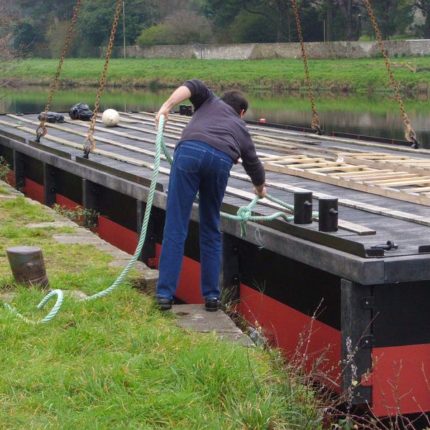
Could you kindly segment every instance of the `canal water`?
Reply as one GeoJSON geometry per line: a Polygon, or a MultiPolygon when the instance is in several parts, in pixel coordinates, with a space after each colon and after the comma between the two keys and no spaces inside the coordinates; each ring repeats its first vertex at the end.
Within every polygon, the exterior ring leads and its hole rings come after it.
{"type": "MultiPolygon", "coordinates": [[[[397,102],[392,96],[383,94],[367,96],[317,93],[316,104],[323,128],[327,133],[340,132],[393,139],[403,139],[403,124],[397,102]]],[[[250,109],[245,119],[256,120],[263,118],[268,122],[303,127],[309,127],[311,119],[311,105],[305,93],[250,92],[246,94],[250,102],[250,109]]],[[[120,90],[106,90],[102,100],[102,109],[111,108],[124,111],[156,111],[169,94],[169,90],[154,91],[148,90],[122,89],[120,90]]],[[[48,87],[27,87],[0,92],[0,113],[37,113],[43,109],[47,99],[48,87]]],[[[426,148],[430,148],[430,111],[429,94],[416,99],[405,99],[405,107],[420,140],[426,148]]],[[[82,102],[93,106],[96,92],[94,88],[73,88],[56,93],[51,111],[67,112],[74,103],[82,102]]]]}

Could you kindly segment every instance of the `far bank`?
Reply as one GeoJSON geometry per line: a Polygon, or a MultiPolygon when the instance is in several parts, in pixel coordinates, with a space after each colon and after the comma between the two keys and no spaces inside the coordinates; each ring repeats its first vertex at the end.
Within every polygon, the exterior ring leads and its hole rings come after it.
{"type": "MultiPolygon", "coordinates": [[[[234,87],[246,90],[269,90],[281,91],[306,89],[302,59],[244,60],[155,59],[111,59],[109,71],[108,86],[126,88],[172,88],[189,78],[200,78],[215,89],[234,87]]],[[[313,59],[308,62],[313,86],[316,91],[333,92],[381,93],[391,92],[385,65],[381,57],[371,59],[343,59],[327,60],[313,59]]],[[[47,59],[29,59],[0,63],[0,81],[9,83],[16,86],[25,85],[50,85],[59,60],[47,59]]],[[[393,71],[403,93],[428,93],[430,78],[430,57],[411,57],[392,60],[393,71]]],[[[92,87],[97,86],[104,63],[103,59],[66,59],[61,77],[62,87],[87,86],[92,87]]]]}

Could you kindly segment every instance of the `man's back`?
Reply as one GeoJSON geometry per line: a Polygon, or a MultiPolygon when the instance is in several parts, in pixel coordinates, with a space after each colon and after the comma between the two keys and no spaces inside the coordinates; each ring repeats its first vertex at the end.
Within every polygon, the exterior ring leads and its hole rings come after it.
{"type": "Polygon", "coordinates": [[[220,99],[212,94],[195,112],[189,123],[182,133],[181,140],[200,140],[228,154],[235,163],[240,157],[242,152],[241,147],[241,142],[246,142],[250,139],[248,131],[246,130],[244,122],[234,110],[220,99]]]}
{"type": "Polygon", "coordinates": [[[264,170],[256,154],[255,148],[245,123],[237,112],[228,104],[216,96],[199,80],[185,81],[184,85],[190,89],[192,95],[190,99],[195,108],[195,112],[189,123],[183,131],[181,141],[190,140],[201,141],[229,155],[235,163],[242,158],[244,168],[250,176],[253,183],[259,185],[264,183],[264,170]]]}

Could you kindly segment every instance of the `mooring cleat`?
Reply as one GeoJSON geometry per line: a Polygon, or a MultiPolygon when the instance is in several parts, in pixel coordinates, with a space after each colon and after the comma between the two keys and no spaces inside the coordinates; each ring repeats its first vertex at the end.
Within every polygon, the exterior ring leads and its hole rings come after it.
{"type": "Polygon", "coordinates": [[[314,128],[313,129],[316,134],[320,136],[324,134],[323,131],[320,126],[314,126],[314,128]]]}
{"type": "Polygon", "coordinates": [[[89,159],[89,155],[91,151],[91,145],[89,141],[87,139],[84,144],[83,154],[83,158],[88,159],[89,159]]]}
{"type": "Polygon", "coordinates": [[[40,143],[42,137],[43,137],[47,134],[47,130],[46,126],[43,125],[42,127],[42,125],[38,127],[36,131],[36,140],[35,138],[36,143],[40,143]]]}

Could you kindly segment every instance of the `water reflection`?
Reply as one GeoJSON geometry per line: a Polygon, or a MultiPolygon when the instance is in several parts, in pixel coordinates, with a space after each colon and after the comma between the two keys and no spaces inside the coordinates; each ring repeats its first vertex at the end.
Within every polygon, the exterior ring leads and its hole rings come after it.
{"type": "MultiPolygon", "coordinates": [[[[333,131],[382,137],[393,139],[403,139],[403,125],[396,101],[387,96],[353,96],[320,94],[316,101],[323,129],[329,133],[333,131]]],[[[301,93],[291,94],[279,94],[254,92],[247,94],[251,108],[247,116],[248,119],[257,120],[264,117],[268,122],[308,127],[311,120],[310,104],[305,94],[301,93]]],[[[126,90],[107,90],[102,100],[101,109],[110,108],[125,111],[137,111],[141,110],[156,111],[169,94],[170,90],[155,91],[147,90],[126,90]]],[[[36,113],[42,111],[47,98],[48,88],[29,87],[12,90],[0,94],[0,113],[36,113]]],[[[427,95],[419,100],[407,100],[406,105],[407,111],[419,139],[426,147],[430,147],[430,108],[427,95]]],[[[78,88],[60,91],[56,95],[51,110],[67,112],[74,103],[83,102],[93,106],[97,89],[78,88]]]]}
{"type": "MultiPolygon", "coordinates": [[[[143,90],[139,91],[133,90],[129,91],[125,90],[106,90],[101,102],[101,110],[112,108],[122,111],[131,111],[146,110],[153,111],[159,108],[160,104],[169,93],[169,91],[163,91],[155,92],[148,90],[143,90]]],[[[29,87],[5,91],[0,96],[0,113],[38,113],[44,109],[48,95],[48,87],[29,87]]],[[[84,89],[71,89],[58,91],[55,95],[51,108],[51,110],[59,112],[68,112],[71,106],[79,102],[86,103],[93,107],[96,96],[96,88],[86,88],[84,89]]]]}

